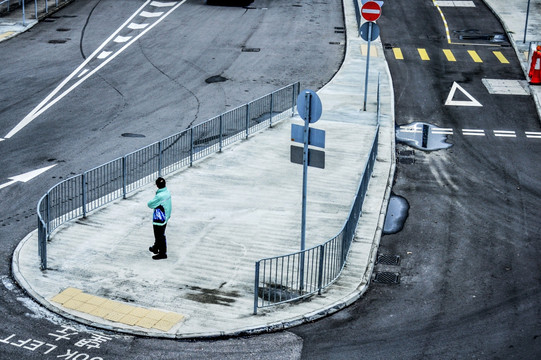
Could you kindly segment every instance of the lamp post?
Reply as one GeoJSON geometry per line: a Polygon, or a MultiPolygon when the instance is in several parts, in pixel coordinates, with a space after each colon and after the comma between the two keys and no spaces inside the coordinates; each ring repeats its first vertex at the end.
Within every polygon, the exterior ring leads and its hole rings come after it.
{"type": "Polygon", "coordinates": [[[527,28],[529,14],[530,6],[530,0],[528,0],[526,16],[525,25],[524,36],[523,43],[525,43],[526,42],[527,28]]]}

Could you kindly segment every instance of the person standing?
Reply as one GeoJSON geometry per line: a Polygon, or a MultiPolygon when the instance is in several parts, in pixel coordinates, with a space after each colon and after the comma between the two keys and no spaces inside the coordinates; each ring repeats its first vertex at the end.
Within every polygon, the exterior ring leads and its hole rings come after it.
{"type": "Polygon", "coordinates": [[[158,260],[167,258],[167,249],[165,233],[167,223],[171,215],[172,206],[171,195],[166,186],[166,181],[160,176],[155,182],[158,189],[153,199],[147,202],[147,206],[152,209],[154,209],[153,222],[153,228],[155,241],[153,246],[149,247],[149,250],[155,254],[151,259],[158,260]],[[161,219],[156,216],[156,209],[158,208],[166,215],[161,219]]]}

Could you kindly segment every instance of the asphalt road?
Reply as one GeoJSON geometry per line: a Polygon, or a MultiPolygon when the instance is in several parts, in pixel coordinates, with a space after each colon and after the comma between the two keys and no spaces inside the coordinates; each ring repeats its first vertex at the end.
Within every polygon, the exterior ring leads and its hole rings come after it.
{"type": "MultiPolygon", "coordinates": [[[[376,272],[387,271],[400,274],[400,284],[372,284],[365,296],[351,307],[318,323],[292,330],[303,340],[303,358],[348,359],[538,359],[541,354],[541,316],[539,218],[541,168],[537,164],[541,151],[541,139],[527,138],[526,132],[540,132],[539,120],[531,97],[523,95],[497,95],[489,93],[482,79],[525,80],[513,50],[504,44],[495,44],[485,40],[461,41],[452,30],[478,29],[479,33],[504,32],[493,16],[478,0],[475,8],[441,8],[448,24],[453,44],[448,43],[442,18],[431,1],[389,2],[383,8],[384,16],[378,21],[394,84],[397,126],[421,122],[434,125],[453,135],[428,134],[427,144],[435,137],[443,138],[452,147],[431,151],[402,144],[397,144],[398,162],[393,192],[409,202],[408,217],[401,232],[382,236],[379,254],[400,255],[399,266],[376,266],[376,272]],[[474,106],[475,102],[459,89],[448,99],[454,82],[483,106],[474,106]],[[492,51],[500,51],[510,63],[504,65],[495,56],[492,51]],[[457,61],[448,61],[442,49],[451,49],[457,61]],[[484,62],[475,63],[468,50],[475,51],[484,62]],[[418,49],[425,49],[430,60],[422,60],[418,49]],[[396,59],[396,48],[401,49],[404,60],[396,59]]],[[[418,142],[422,145],[422,133],[417,133],[418,142]]],[[[400,135],[412,135],[401,130],[400,135]]]]}
{"type": "MultiPolygon", "coordinates": [[[[480,40],[468,40],[477,45],[448,45],[442,19],[430,1],[389,2],[384,5],[384,15],[378,22],[394,82],[397,125],[424,122],[446,129],[451,148],[428,151],[400,144],[394,193],[407,199],[410,209],[402,231],[382,237],[380,254],[401,255],[400,266],[376,266],[376,271],[400,272],[400,285],[373,284],[363,298],[350,307],[320,321],[283,332],[246,338],[187,342],[121,336],[76,325],[38,307],[14,285],[9,275],[9,260],[16,243],[35,226],[35,203],[48,187],[72,173],[78,173],[197,122],[289,83],[298,79],[307,87],[317,88],[328,81],[340,63],[343,46],[330,44],[344,39],[334,28],[342,26],[340,1],[295,3],[255,0],[254,9],[203,8],[201,1],[186,3],[106,67],[11,138],[1,142],[0,184],[17,174],[51,164],[58,165],[38,179],[1,189],[0,236],[2,243],[0,316],[4,319],[0,337],[0,354],[6,358],[46,359],[64,355],[80,359],[278,358],[335,359],[537,359],[541,353],[539,225],[537,219],[541,194],[539,190],[541,140],[527,138],[524,131],[541,132],[531,96],[490,95],[481,79],[524,79],[513,50],[480,40]],[[454,82],[483,106],[471,106],[471,99],[459,89],[450,102],[470,102],[469,106],[445,105],[454,82]],[[222,83],[207,84],[203,81],[214,74],[230,79],[222,83]],[[452,49],[457,61],[451,62],[443,55],[442,49],[452,49]],[[511,64],[502,64],[491,51],[501,51],[511,64]],[[496,136],[495,130],[515,131],[516,137],[496,136]],[[475,50],[484,62],[475,64],[468,50],[475,50]],[[278,40],[268,35],[280,19],[278,40]],[[127,132],[142,134],[145,138],[125,138],[120,135],[127,132]],[[405,60],[396,60],[393,48],[401,48],[405,60]],[[464,129],[482,130],[485,136],[469,135],[464,129]],[[425,49],[431,60],[421,60],[418,49],[425,49]],[[260,48],[259,52],[240,52],[241,47],[260,48]],[[316,71],[302,61],[313,60],[316,71]],[[274,49],[264,56],[266,47],[274,49]]],[[[10,80],[0,83],[2,132],[7,133],[109,36],[142,2],[100,1],[76,2],[28,33],[0,45],[0,62],[15,65],[0,69],[1,78],[10,80]],[[72,39],[61,44],[48,43],[61,38],[72,39]]],[[[450,30],[476,29],[484,33],[503,31],[491,13],[476,0],[476,9],[443,9],[450,30]]]]}
{"type": "MultiPolygon", "coordinates": [[[[55,166],[27,183],[17,182],[0,189],[0,257],[1,299],[0,359],[47,359],[65,355],[74,359],[107,359],[252,358],[296,358],[300,355],[302,341],[292,333],[274,334],[252,338],[207,342],[181,342],[140,338],[99,332],[61,318],[35,305],[14,283],[10,274],[11,256],[18,242],[37,226],[35,209],[38,199],[57,182],[132,151],[297,81],[304,87],[317,90],[330,80],[339,67],[344,54],[344,33],[338,29],[344,26],[341,2],[336,0],[323,2],[274,0],[256,0],[249,8],[209,6],[202,0],[189,0],[181,5],[120,53],[123,42],[105,41],[116,31],[125,38],[143,33],[122,26],[146,1],[91,0],[74,2],[28,31],[0,45],[0,139],[0,185],[8,183],[12,177],[51,165],[55,166]],[[49,107],[13,134],[15,127],[32,112],[40,109],[43,100],[49,107]],[[88,73],[78,73],[59,92],[54,90],[84,62],[88,73]],[[114,59],[100,67],[107,58],[93,52],[103,45],[102,51],[111,51],[108,58],[118,53],[114,59]],[[205,82],[213,76],[220,76],[221,82],[205,82]],[[54,104],[50,94],[64,96],[54,104]],[[76,82],[93,72],[85,81],[76,82]],[[125,137],[126,132],[139,137],[125,137]]],[[[148,19],[153,25],[157,18],[148,19]]]]}

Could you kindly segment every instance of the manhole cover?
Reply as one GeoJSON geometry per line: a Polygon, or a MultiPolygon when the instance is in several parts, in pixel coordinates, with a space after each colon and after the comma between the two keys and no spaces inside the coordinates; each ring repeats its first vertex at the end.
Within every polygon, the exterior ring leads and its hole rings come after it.
{"type": "Polygon", "coordinates": [[[400,274],[398,273],[386,272],[378,272],[377,274],[376,272],[374,277],[373,282],[377,283],[386,284],[399,284],[400,282],[400,274]]]}
{"type": "Polygon", "coordinates": [[[398,266],[400,263],[400,256],[398,255],[394,255],[378,254],[376,262],[376,265],[380,264],[385,265],[389,265],[398,266]]]}

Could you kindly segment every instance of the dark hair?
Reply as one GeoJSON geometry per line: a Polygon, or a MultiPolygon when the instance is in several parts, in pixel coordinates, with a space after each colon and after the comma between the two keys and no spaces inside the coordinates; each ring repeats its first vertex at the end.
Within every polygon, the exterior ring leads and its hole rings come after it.
{"type": "Polygon", "coordinates": [[[156,182],[156,186],[160,189],[165,188],[166,186],[166,182],[164,178],[160,177],[158,179],[157,177],[155,184],[156,182]]]}

